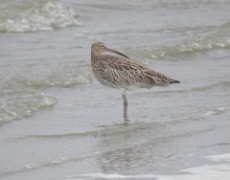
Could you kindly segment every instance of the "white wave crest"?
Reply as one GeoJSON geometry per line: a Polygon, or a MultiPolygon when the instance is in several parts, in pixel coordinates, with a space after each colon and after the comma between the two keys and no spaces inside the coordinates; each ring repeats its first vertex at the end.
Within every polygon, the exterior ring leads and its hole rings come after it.
{"type": "Polygon", "coordinates": [[[88,83],[92,81],[91,77],[88,71],[80,70],[67,70],[63,71],[55,72],[41,78],[18,77],[14,77],[1,81],[0,84],[1,89],[0,96],[0,125],[9,122],[16,120],[22,119],[33,115],[39,111],[45,108],[53,107],[57,102],[57,98],[50,96],[46,95],[38,90],[39,89],[51,87],[72,87],[81,84],[88,83]]]}
{"type": "Polygon", "coordinates": [[[64,6],[57,2],[43,2],[37,2],[29,2],[12,7],[9,7],[0,12],[0,31],[5,32],[17,32],[21,33],[26,32],[30,32],[46,30],[52,30],[56,28],[61,28],[63,27],[80,25],[82,24],[78,21],[76,12],[72,9],[64,6]]]}
{"type": "Polygon", "coordinates": [[[84,174],[74,175],[68,176],[67,179],[71,180],[76,179],[76,180],[80,178],[90,178],[99,179],[97,178],[104,179],[144,179],[165,180],[229,180],[230,178],[230,165],[225,162],[229,161],[230,156],[229,152],[228,154],[215,155],[211,156],[205,156],[205,159],[206,158],[213,161],[217,161],[222,163],[224,162],[226,163],[225,164],[212,165],[207,164],[187,169],[182,169],[180,174],[176,175],[166,175],[146,174],[125,175],[119,174],[95,173],[84,174]]]}
{"type": "Polygon", "coordinates": [[[214,49],[226,49],[230,47],[230,34],[228,33],[222,34],[224,35],[219,34],[215,35],[218,37],[208,37],[201,40],[186,41],[178,44],[171,45],[159,47],[153,50],[149,50],[143,49],[132,51],[129,53],[136,57],[144,57],[148,59],[153,59],[164,58],[168,56],[176,56],[188,53],[195,53],[209,50],[214,49]]]}
{"type": "Polygon", "coordinates": [[[1,104],[0,109],[0,124],[3,123],[11,122],[12,121],[21,119],[26,117],[30,117],[41,109],[48,108],[53,106],[57,103],[57,99],[51,96],[48,96],[42,93],[30,93],[32,94],[28,95],[18,98],[11,100],[1,104]]]}
{"type": "Polygon", "coordinates": [[[164,57],[168,55],[175,55],[185,53],[197,52],[205,50],[213,49],[218,48],[228,48],[230,45],[230,39],[227,35],[227,37],[213,38],[208,38],[203,40],[187,42],[177,45],[169,47],[164,47],[163,49],[159,50],[151,55],[152,58],[159,58],[164,57]]]}
{"type": "Polygon", "coordinates": [[[165,180],[229,180],[230,176],[230,165],[227,165],[224,164],[220,165],[206,165],[188,169],[183,170],[181,171],[188,174],[172,175],[162,175],[148,174],[130,175],[112,174],[98,173],[86,174],[82,174],[74,176],[69,176],[68,179],[79,179],[79,177],[97,178],[104,179],[144,179],[165,180]]]}
{"type": "Polygon", "coordinates": [[[218,162],[221,161],[230,161],[230,153],[228,153],[226,154],[214,155],[210,156],[206,156],[207,159],[218,162]]]}

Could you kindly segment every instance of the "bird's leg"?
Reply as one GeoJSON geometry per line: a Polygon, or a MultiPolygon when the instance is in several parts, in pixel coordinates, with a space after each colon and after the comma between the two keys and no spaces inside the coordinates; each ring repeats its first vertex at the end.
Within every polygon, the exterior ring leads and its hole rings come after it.
{"type": "Polygon", "coordinates": [[[124,115],[124,120],[125,122],[129,121],[127,117],[127,110],[128,104],[126,96],[126,92],[125,89],[122,93],[123,100],[124,110],[123,117],[124,115]]]}

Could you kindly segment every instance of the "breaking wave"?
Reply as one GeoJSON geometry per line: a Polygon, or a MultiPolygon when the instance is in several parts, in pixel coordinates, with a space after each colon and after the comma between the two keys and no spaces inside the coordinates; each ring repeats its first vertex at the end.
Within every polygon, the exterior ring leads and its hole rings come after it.
{"type": "Polygon", "coordinates": [[[154,59],[163,58],[169,56],[171,56],[170,57],[184,54],[200,52],[212,49],[225,49],[230,47],[230,23],[226,23],[226,24],[216,28],[216,32],[208,36],[201,39],[186,40],[177,44],[168,45],[164,46],[157,47],[153,49],[147,50],[149,49],[142,49],[138,50],[138,49],[133,52],[130,53],[134,55],[134,56],[143,57],[150,59],[154,59]]]}
{"type": "Polygon", "coordinates": [[[156,51],[156,52],[151,55],[152,58],[162,58],[166,56],[171,56],[179,54],[195,52],[197,52],[205,50],[220,48],[226,48],[230,47],[230,37],[223,37],[225,38],[215,39],[209,38],[202,40],[186,42],[173,46],[165,47],[156,51]]]}
{"type": "Polygon", "coordinates": [[[54,97],[46,95],[43,93],[31,93],[26,95],[19,97],[21,98],[17,97],[15,99],[9,100],[0,104],[0,125],[5,123],[10,122],[14,120],[18,120],[23,118],[30,117],[41,109],[48,108],[53,106],[57,103],[57,99],[54,97]]]}
{"type": "Polygon", "coordinates": [[[91,75],[87,72],[82,72],[84,71],[78,72],[80,71],[71,70],[73,71],[60,72],[56,72],[46,76],[39,78],[31,78],[19,77],[15,77],[5,82],[6,86],[13,86],[15,85],[24,87],[29,88],[39,88],[58,87],[72,87],[81,84],[93,82],[92,81],[91,75]]]}
{"type": "Polygon", "coordinates": [[[138,50],[134,51],[136,52],[130,52],[133,54],[134,58],[135,56],[140,57],[144,57],[150,59],[154,59],[163,58],[169,56],[175,56],[188,53],[194,53],[212,49],[225,48],[229,48],[230,46],[230,36],[228,37],[227,37],[219,39],[206,39],[202,40],[185,42],[183,43],[171,46],[160,47],[154,50],[143,50],[145,49],[138,50]]]}
{"type": "Polygon", "coordinates": [[[48,30],[52,30],[56,28],[60,28],[70,26],[82,25],[77,18],[77,14],[73,9],[66,7],[61,4],[57,2],[52,2],[41,0],[38,1],[24,1],[19,4],[10,5],[1,10],[0,15],[0,32],[15,32],[17,33],[30,32],[48,30]]]}
{"type": "Polygon", "coordinates": [[[49,75],[42,77],[39,79],[35,78],[21,77],[12,77],[9,79],[2,80],[0,83],[1,90],[0,95],[0,125],[16,120],[17,120],[32,116],[41,110],[52,107],[58,102],[57,98],[46,94],[39,91],[43,88],[56,87],[70,87],[78,85],[84,83],[88,83],[92,81],[90,74],[88,72],[84,71],[69,70],[69,71],[58,72],[54,72],[49,75]]]}

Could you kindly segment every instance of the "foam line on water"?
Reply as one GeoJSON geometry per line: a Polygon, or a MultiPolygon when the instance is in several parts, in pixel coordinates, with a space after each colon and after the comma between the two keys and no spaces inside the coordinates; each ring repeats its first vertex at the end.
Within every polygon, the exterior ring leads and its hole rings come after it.
{"type": "MultiPolygon", "coordinates": [[[[228,164],[220,164],[216,165],[207,164],[195,167],[181,170],[179,175],[167,175],[147,174],[131,174],[127,175],[116,173],[111,174],[107,173],[93,173],[74,175],[68,176],[67,179],[76,179],[76,180],[80,178],[91,178],[112,179],[143,179],[164,180],[229,180],[230,178],[230,165],[228,164]]],[[[208,156],[203,157],[206,158],[212,161],[218,161],[222,163],[224,161],[230,161],[230,153],[225,154],[208,156]]]]}
{"type": "Polygon", "coordinates": [[[218,161],[216,162],[221,161],[230,161],[230,153],[226,153],[228,154],[215,155],[209,156],[205,156],[206,158],[213,161],[218,161]]]}
{"type": "Polygon", "coordinates": [[[22,119],[28,117],[29,117],[38,112],[39,110],[52,107],[57,103],[57,98],[50,96],[46,95],[43,93],[30,93],[30,95],[28,94],[25,96],[16,99],[8,100],[8,101],[1,104],[0,109],[0,125],[2,124],[16,120],[22,119]]]}
{"type": "Polygon", "coordinates": [[[223,164],[221,165],[206,165],[193,168],[187,169],[182,170],[181,172],[187,173],[189,174],[173,175],[164,175],[146,174],[128,175],[116,174],[98,173],[86,174],[82,174],[75,176],[68,176],[67,179],[76,179],[84,177],[91,178],[112,179],[142,179],[163,180],[229,180],[230,178],[230,165],[227,165],[223,164]]]}

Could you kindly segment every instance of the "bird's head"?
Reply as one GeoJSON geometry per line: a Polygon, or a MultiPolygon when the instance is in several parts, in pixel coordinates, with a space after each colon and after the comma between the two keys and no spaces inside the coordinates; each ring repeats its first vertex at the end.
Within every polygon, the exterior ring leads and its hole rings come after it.
{"type": "Polygon", "coordinates": [[[105,52],[106,52],[106,48],[103,42],[96,42],[92,44],[91,52],[96,55],[100,55],[105,52]]]}
{"type": "Polygon", "coordinates": [[[91,52],[94,56],[98,56],[102,55],[106,53],[114,53],[121,56],[129,59],[127,56],[115,50],[107,48],[104,44],[103,42],[96,42],[92,44],[91,52]]]}

